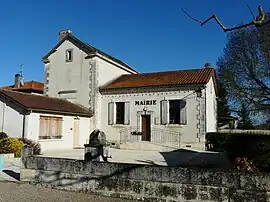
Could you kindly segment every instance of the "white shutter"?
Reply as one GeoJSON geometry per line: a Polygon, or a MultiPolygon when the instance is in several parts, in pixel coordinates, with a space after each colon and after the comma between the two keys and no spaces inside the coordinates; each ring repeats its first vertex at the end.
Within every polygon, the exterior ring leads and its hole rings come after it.
{"type": "Polygon", "coordinates": [[[168,123],[168,109],[167,100],[163,100],[159,103],[161,104],[161,124],[164,125],[168,123]]]}
{"type": "Polygon", "coordinates": [[[180,100],[180,124],[184,125],[187,124],[187,111],[186,100],[180,100]]]}
{"type": "Polygon", "coordinates": [[[129,125],[130,123],[130,102],[125,102],[124,115],[124,123],[125,125],[129,125]]]}
{"type": "Polygon", "coordinates": [[[108,123],[109,125],[113,125],[114,123],[114,102],[110,102],[109,104],[108,102],[108,123]]]}

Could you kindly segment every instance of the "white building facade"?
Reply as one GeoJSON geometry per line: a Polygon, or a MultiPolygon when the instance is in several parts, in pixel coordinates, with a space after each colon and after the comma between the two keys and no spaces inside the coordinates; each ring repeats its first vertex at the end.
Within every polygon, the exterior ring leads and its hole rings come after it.
{"type": "MultiPolygon", "coordinates": [[[[164,87],[151,87],[111,89],[100,90],[102,94],[101,123],[101,129],[107,134],[109,139],[116,144],[125,144],[129,142],[147,141],[158,145],[162,145],[174,148],[187,148],[197,150],[205,150],[205,136],[206,132],[216,132],[216,95],[215,86],[213,81],[214,77],[210,75],[208,81],[203,85],[190,85],[185,87],[172,85],[164,87]]],[[[117,81],[113,84],[118,84],[117,81]]]]}
{"type": "Polygon", "coordinates": [[[117,145],[121,145],[131,142],[148,142],[175,148],[190,148],[198,150],[204,150],[205,144],[205,133],[216,131],[216,91],[215,74],[213,68],[205,67],[199,69],[187,71],[183,70],[167,72],[151,73],[149,77],[145,74],[140,74],[123,62],[81,41],[72,35],[71,31],[64,31],[59,34],[59,41],[55,47],[42,58],[45,65],[44,91],[47,96],[65,99],[88,108],[93,117],[90,120],[90,131],[96,129],[100,129],[104,131],[109,141],[117,145]]]}
{"type": "Polygon", "coordinates": [[[87,109],[64,100],[26,93],[22,93],[14,91],[0,90],[0,128],[1,132],[5,132],[9,137],[22,138],[30,139],[40,143],[42,151],[53,150],[79,148],[83,148],[85,143],[89,140],[90,128],[90,119],[92,115],[88,113],[87,109]]]}

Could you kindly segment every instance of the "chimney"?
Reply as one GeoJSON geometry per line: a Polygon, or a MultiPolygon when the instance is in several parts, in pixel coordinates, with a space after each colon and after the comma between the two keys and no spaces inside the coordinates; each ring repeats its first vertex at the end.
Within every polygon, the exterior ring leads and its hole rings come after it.
{"type": "Polygon", "coordinates": [[[59,35],[59,41],[60,41],[65,37],[68,35],[72,35],[72,31],[70,30],[63,30],[61,31],[60,31],[58,35],[59,35]]]}
{"type": "Polygon", "coordinates": [[[205,63],[204,67],[207,68],[212,68],[210,63],[205,63]]]}
{"type": "Polygon", "coordinates": [[[21,78],[21,75],[19,74],[15,74],[14,88],[19,88],[20,86],[20,84],[21,80],[20,82],[21,78]]]}

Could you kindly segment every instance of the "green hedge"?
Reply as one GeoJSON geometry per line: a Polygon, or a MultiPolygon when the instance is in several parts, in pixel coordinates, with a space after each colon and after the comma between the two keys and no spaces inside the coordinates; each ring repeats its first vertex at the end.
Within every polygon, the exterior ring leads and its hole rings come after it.
{"type": "Polygon", "coordinates": [[[227,152],[231,160],[234,161],[238,157],[245,157],[253,161],[256,166],[261,171],[270,172],[270,135],[261,134],[247,133],[207,133],[206,136],[207,143],[206,147],[210,150],[208,151],[227,152]]]}
{"type": "Polygon", "coordinates": [[[9,138],[4,138],[0,140],[0,153],[3,154],[10,153],[14,153],[15,157],[19,157],[21,153],[21,150],[24,144],[24,143],[17,139],[18,138],[7,137],[9,138]]]}

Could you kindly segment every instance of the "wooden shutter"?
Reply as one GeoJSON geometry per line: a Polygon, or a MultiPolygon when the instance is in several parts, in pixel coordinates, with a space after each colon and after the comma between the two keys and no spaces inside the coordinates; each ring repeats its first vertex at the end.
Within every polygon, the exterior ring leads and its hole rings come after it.
{"type": "Polygon", "coordinates": [[[108,102],[108,123],[109,125],[113,125],[114,123],[114,102],[110,102],[109,104],[108,102]]]}
{"type": "Polygon", "coordinates": [[[187,124],[187,109],[186,100],[180,100],[180,124],[184,125],[187,124]]]}
{"type": "Polygon", "coordinates": [[[49,124],[50,122],[50,134],[49,135],[51,139],[55,137],[56,135],[57,137],[57,118],[51,117],[49,117],[49,122],[50,120],[49,124]]]}
{"type": "Polygon", "coordinates": [[[39,132],[39,138],[41,139],[45,139],[45,138],[47,135],[47,122],[46,117],[40,117],[40,121],[39,132]]]}
{"type": "Polygon", "coordinates": [[[167,100],[163,100],[160,102],[161,106],[161,123],[162,125],[166,125],[168,122],[168,103],[167,105],[168,101],[167,100]]]}
{"type": "Polygon", "coordinates": [[[124,115],[124,123],[125,125],[129,125],[130,123],[130,102],[125,102],[124,115]]]}

